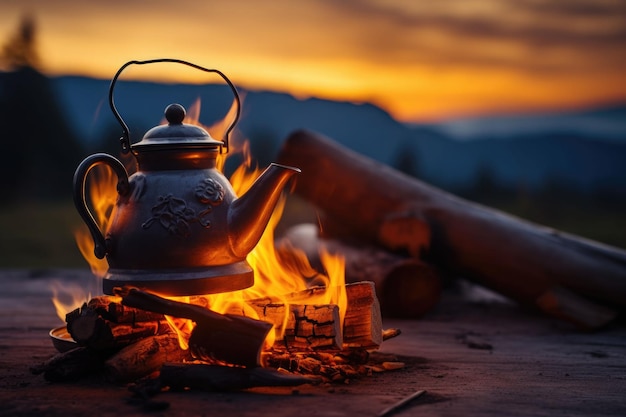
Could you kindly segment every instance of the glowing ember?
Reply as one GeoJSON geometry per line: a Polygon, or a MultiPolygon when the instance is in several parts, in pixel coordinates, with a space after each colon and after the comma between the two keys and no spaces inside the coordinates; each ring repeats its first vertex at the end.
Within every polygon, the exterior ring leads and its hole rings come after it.
{"type": "MultiPolygon", "coordinates": [[[[248,304],[249,300],[268,298],[287,305],[291,303],[322,304],[333,304],[338,306],[342,325],[347,305],[344,275],[344,259],[326,254],[321,254],[322,263],[328,276],[322,276],[311,267],[304,252],[290,260],[280,259],[274,247],[274,231],[282,216],[285,203],[284,196],[279,202],[261,239],[255,249],[246,257],[255,272],[255,284],[250,288],[239,291],[201,296],[185,297],[178,297],[177,300],[205,306],[219,313],[241,314],[253,318],[258,318],[257,312],[248,304]],[[304,300],[296,299],[292,296],[287,300],[288,295],[304,290],[313,285],[323,285],[328,289],[304,300]]],[[[102,230],[106,230],[109,217],[117,197],[115,190],[116,176],[107,168],[103,167],[89,178],[90,200],[102,230]]],[[[237,195],[243,195],[262,171],[250,165],[252,160],[247,140],[240,145],[233,141],[229,154],[242,153],[244,161],[231,176],[230,181],[237,195]]],[[[93,242],[86,228],[76,233],[78,246],[96,276],[103,277],[108,269],[107,261],[97,259],[93,253],[93,242]]],[[[178,333],[182,348],[187,348],[187,341],[193,327],[192,321],[168,317],[171,326],[178,333]]],[[[221,137],[236,108],[235,102],[223,120],[206,129],[214,137],[221,137]]],[[[200,101],[198,100],[190,107],[184,122],[199,125],[200,101]]],[[[271,331],[265,347],[271,347],[276,337],[281,339],[283,335],[271,331]]],[[[226,153],[218,157],[217,168],[223,170],[226,159],[226,153]]],[[[285,309],[285,323],[288,319],[289,309],[285,309]]]]}

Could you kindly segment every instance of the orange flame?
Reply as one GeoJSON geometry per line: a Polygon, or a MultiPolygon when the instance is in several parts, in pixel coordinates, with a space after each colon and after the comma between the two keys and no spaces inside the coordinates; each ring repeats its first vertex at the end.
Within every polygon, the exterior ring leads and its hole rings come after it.
{"type": "MultiPolygon", "coordinates": [[[[347,305],[344,272],[344,258],[321,252],[321,259],[328,276],[321,275],[311,267],[305,254],[297,252],[293,259],[280,259],[274,245],[274,231],[282,216],[286,200],[284,195],[279,201],[260,241],[253,251],[248,254],[247,260],[255,271],[255,284],[246,290],[192,297],[180,297],[176,300],[203,305],[212,310],[221,313],[239,314],[258,319],[257,313],[246,301],[267,298],[273,302],[317,304],[338,304],[342,325],[347,305]],[[293,295],[306,289],[312,285],[326,285],[327,291],[313,296],[307,294],[307,299],[299,299],[293,295]]],[[[90,175],[90,198],[94,203],[93,212],[97,214],[97,219],[103,231],[107,227],[110,213],[116,201],[115,184],[115,175],[110,170],[103,175],[90,175]]],[[[243,155],[244,161],[230,177],[230,181],[237,195],[242,195],[248,190],[261,171],[252,165],[248,141],[237,142],[238,137],[231,141],[230,154],[239,153],[243,155]]],[[[82,253],[96,276],[103,277],[108,267],[105,260],[98,260],[93,254],[93,242],[86,228],[76,232],[77,242],[82,253]]],[[[173,329],[178,333],[182,348],[187,348],[187,341],[193,327],[192,321],[168,317],[173,329]]],[[[225,118],[207,129],[215,139],[221,139],[234,115],[236,102],[234,102],[225,118]]],[[[199,125],[200,101],[196,100],[190,107],[184,122],[199,125]]],[[[271,347],[276,337],[280,338],[284,335],[270,332],[266,341],[266,347],[271,347]]],[[[219,170],[223,170],[227,154],[222,154],[218,157],[217,166],[219,170]]],[[[284,323],[288,320],[289,309],[285,309],[284,323]]]]}
{"type": "MultiPolygon", "coordinates": [[[[109,224],[111,214],[117,199],[116,189],[117,179],[116,175],[108,165],[100,164],[92,169],[88,183],[88,193],[89,197],[85,200],[90,202],[93,206],[91,210],[97,222],[100,226],[101,230],[106,230],[109,224]]],[[[93,252],[94,248],[93,240],[86,226],[84,225],[74,233],[77,245],[83,257],[87,260],[94,275],[101,278],[104,277],[108,269],[108,265],[106,259],[100,259],[96,258],[93,252]]]]}
{"type": "Polygon", "coordinates": [[[76,283],[62,283],[55,281],[52,283],[50,288],[53,294],[52,301],[58,317],[65,323],[66,314],[80,307],[91,298],[91,294],[86,292],[84,287],[79,285],[76,283]]]}

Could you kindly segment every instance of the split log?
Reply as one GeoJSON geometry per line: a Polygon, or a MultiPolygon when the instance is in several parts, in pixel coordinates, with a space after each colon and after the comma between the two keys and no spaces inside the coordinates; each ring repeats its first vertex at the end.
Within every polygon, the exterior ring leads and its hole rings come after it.
{"type": "Polygon", "coordinates": [[[108,309],[112,304],[106,303],[107,310],[105,312],[101,307],[102,305],[99,300],[95,302],[86,303],[66,315],[67,331],[80,346],[87,346],[94,349],[102,349],[121,348],[149,336],[164,334],[171,332],[171,328],[162,314],[156,315],[150,312],[137,314],[128,307],[121,309],[117,308],[117,312],[125,312],[121,315],[107,316],[117,319],[122,319],[121,323],[110,321],[104,318],[101,313],[107,315],[108,309]],[[161,320],[134,322],[130,318],[135,318],[139,316],[157,318],[161,320]]]}
{"type": "Polygon", "coordinates": [[[189,346],[193,355],[199,359],[224,361],[231,364],[251,367],[260,365],[260,355],[266,336],[273,326],[268,323],[246,317],[227,314],[220,314],[200,306],[169,300],[134,288],[132,289],[119,289],[123,304],[129,306],[181,318],[191,319],[196,323],[189,340],[189,346]]]}
{"type": "Polygon", "coordinates": [[[192,389],[207,391],[230,391],[261,387],[296,386],[307,384],[315,384],[320,382],[320,378],[288,374],[265,368],[250,368],[230,367],[200,364],[167,364],[162,367],[160,374],[161,384],[173,390],[192,389]]]}
{"type": "Polygon", "coordinates": [[[43,374],[45,379],[50,382],[74,382],[82,378],[102,370],[106,359],[111,355],[111,351],[98,351],[84,347],[79,347],[57,354],[41,364],[34,366],[30,369],[32,373],[36,375],[43,374]]]}
{"type": "Polygon", "coordinates": [[[121,299],[118,297],[105,295],[91,298],[87,303],[87,307],[96,311],[103,319],[116,323],[128,323],[133,324],[138,322],[155,321],[160,321],[164,319],[163,314],[155,313],[150,311],[129,307],[121,304],[121,299]]]}
{"type": "Polygon", "coordinates": [[[168,362],[181,362],[185,360],[191,359],[190,352],[181,348],[176,333],[156,336],[148,337],[124,348],[109,358],[105,363],[105,371],[109,379],[114,382],[130,382],[149,375],[156,371],[160,370],[163,365],[168,362]]]}
{"type": "Polygon", "coordinates": [[[300,292],[284,295],[280,300],[268,298],[248,301],[249,305],[255,310],[260,319],[273,324],[279,335],[285,334],[278,338],[274,345],[279,348],[283,347],[290,349],[340,350],[346,348],[374,349],[379,347],[382,342],[382,318],[374,284],[370,282],[360,282],[345,285],[347,303],[343,328],[341,327],[338,306],[332,305],[313,305],[291,304],[291,300],[302,300],[319,298],[328,290],[324,287],[313,287],[300,292]],[[289,313],[284,312],[289,307],[289,313]]]}
{"type": "Polygon", "coordinates": [[[313,224],[300,224],[292,227],[286,231],[282,239],[277,241],[277,251],[282,258],[293,254],[294,249],[303,251],[314,267],[321,268],[320,251],[341,255],[345,260],[345,282],[373,281],[375,285],[381,311],[387,317],[419,318],[432,309],[439,301],[442,289],[442,277],[437,268],[416,258],[398,254],[377,246],[352,243],[339,239],[325,239],[319,236],[319,227],[313,224]]]}
{"type": "Polygon", "coordinates": [[[249,303],[258,315],[259,319],[274,324],[276,339],[273,346],[277,348],[284,348],[288,350],[342,350],[342,332],[338,306],[330,304],[324,305],[307,305],[257,302],[253,301],[249,303]]]}
{"type": "Polygon", "coordinates": [[[318,134],[305,131],[298,131],[289,136],[281,149],[278,159],[280,163],[299,167],[302,171],[294,191],[324,211],[326,215],[347,228],[351,234],[378,245],[394,250],[404,247],[415,256],[427,249],[427,259],[443,269],[470,279],[526,305],[537,306],[536,300],[552,288],[560,286],[605,306],[626,311],[626,251],[540,226],[493,209],[466,201],[350,150],[318,134]]]}
{"type": "Polygon", "coordinates": [[[346,285],[346,292],[348,305],[344,319],[343,336],[344,348],[351,348],[374,349],[378,348],[382,342],[382,336],[383,332],[381,311],[374,284],[373,282],[360,282],[346,285]]]}

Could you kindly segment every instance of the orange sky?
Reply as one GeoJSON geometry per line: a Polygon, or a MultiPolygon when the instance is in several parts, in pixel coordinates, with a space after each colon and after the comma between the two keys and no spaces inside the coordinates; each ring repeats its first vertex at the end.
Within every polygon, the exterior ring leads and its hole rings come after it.
{"type": "MultiPolygon", "coordinates": [[[[227,2],[191,0],[53,0],[0,0],[0,40],[3,44],[16,30],[23,15],[29,13],[36,19],[42,70],[50,75],[78,74],[110,79],[123,62],[161,57],[179,58],[224,71],[236,85],[251,89],[269,89],[289,92],[300,97],[315,96],[342,100],[375,102],[403,121],[421,121],[479,114],[570,108],[626,100],[626,2],[619,0],[447,0],[427,1],[405,0],[231,0],[227,2]]],[[[170,65],[164,67],[129,69],[124,78],[169,78],[175,81],[205,81],[206,74],[170,65]]]]}

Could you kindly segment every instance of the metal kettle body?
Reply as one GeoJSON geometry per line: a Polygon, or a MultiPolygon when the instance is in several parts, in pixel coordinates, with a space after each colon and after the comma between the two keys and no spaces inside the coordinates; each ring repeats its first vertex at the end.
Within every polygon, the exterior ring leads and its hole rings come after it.
{"type": "MultiPolygon", "coordinates": [[[[79,213],[88,226],[94,240],[94,254],[100,258],[106,257],[109,267],[103,283],[103,289],[106,294],[113,294],[116,287],[133,286],[172,296],[218,293],[250,287],[254,281],[254,273],[245,258],[258,242],[284,187],[292,176],[300,171],[296,168],[271,164],[243,196],[238,197],[227,179],[216,167],[216,159],[225,142],[214,140],[204,129],[182,123],[185,110],[179,105],[171,105],[165,110],[168,126],[158,126],[147,132],[142,141],[132,145],[128,139],[126,144],[137,160],[137,171],[129,177],[122,162],[110,155],[101,153],[89,156],[78,166],[74,178],[74,200],[79,213]],[[90,212],[85,196],[86,180],[90,169],[101,164],[108,165],[118,177],[117,191],[118,195],[107,229],[102,232],[90,212]]],[[[164,60],[168,62],[187,62],[175,60],[164,60]]],[[[157,60],[138,63],[163,62],[157,60]]],[[[111,93],[111,107],[114,109],[111,93]]]]}

